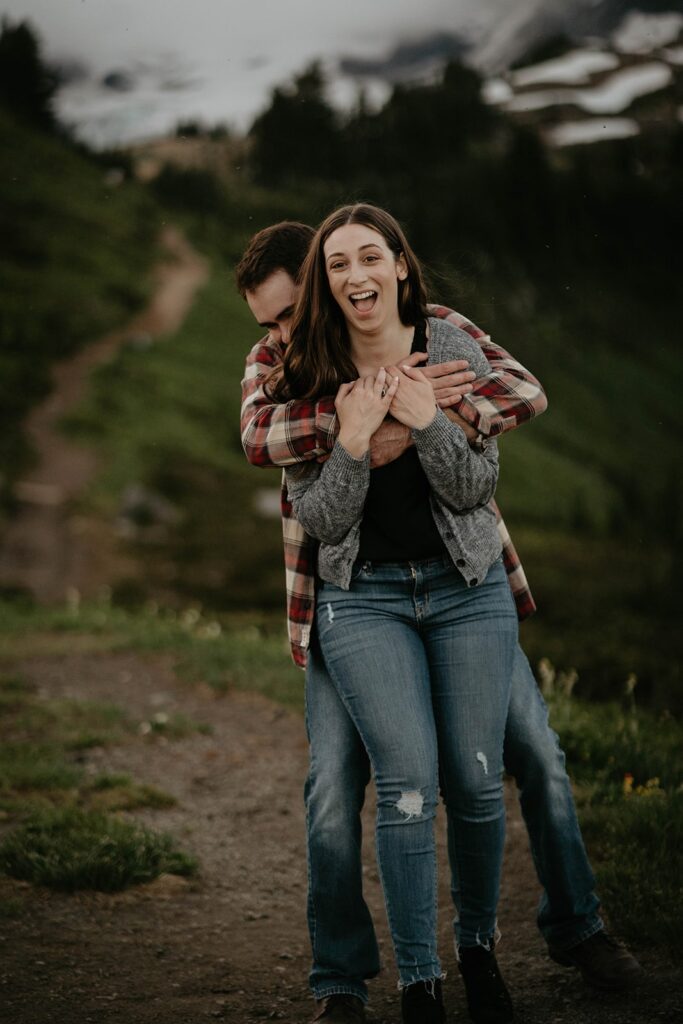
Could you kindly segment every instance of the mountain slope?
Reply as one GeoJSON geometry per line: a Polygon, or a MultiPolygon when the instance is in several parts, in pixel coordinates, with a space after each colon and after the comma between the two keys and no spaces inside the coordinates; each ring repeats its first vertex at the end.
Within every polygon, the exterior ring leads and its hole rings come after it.
{"type": "Polygon", "coordinates": [[[46,132],[17,121],[0,105],[0,232],[4,240],[0,263],[0,478],[12,476],[29,456],[17,428],[29,406],[47,392],[50,363],[116,323],[141,303],[146,293],[145,274],[153,259],[158,214],[151,200],[133,183],[124,182],[122,171],[112,171],[58,135],[46,132]]]}

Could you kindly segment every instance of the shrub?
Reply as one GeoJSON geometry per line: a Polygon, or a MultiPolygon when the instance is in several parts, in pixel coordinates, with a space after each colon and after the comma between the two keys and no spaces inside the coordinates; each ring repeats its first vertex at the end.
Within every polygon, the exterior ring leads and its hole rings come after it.
{"type": "Polygon", "coordinates": [[[132,885],[150,881],[163,873],[191,876],[198,869],[195,859],[179,851],[170,835],[154,833],[135,824],[101,813],[70,808],[38,813],[24,825],[11,833],[0,846],[0,869],[12,877],[61,890],[91,889],[106,892],[114,892],[132,885]]]}

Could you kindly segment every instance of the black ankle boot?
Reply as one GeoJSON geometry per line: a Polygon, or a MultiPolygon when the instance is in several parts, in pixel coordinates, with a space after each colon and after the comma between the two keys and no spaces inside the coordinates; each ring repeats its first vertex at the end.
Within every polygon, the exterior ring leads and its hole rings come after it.
{"type": "Polygon", "coordinates": [[[442,996],[442,985],[439,979],[427,981],[421,981],[404,988],[402,992],[401,1010],[403,1024],[445,1024],[446,1016],[442,996]]]}
{"type": "Polygon", "coordinates": [[[460,959],[459,968],[465,984],[468,1007],[471,1019],[477,1024],[507,1024],[513,1020],[513,1012],[512,1001],[499,971],[494,952],[487,950],[483,945],[473,947],[460,947],[459,952],[460,959]]]}

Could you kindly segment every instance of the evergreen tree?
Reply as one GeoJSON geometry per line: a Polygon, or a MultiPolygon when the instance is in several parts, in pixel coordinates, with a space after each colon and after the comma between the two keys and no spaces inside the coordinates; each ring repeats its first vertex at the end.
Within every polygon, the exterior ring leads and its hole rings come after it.
{"type": "Polygon", "coordinates": [[[53,128],[55,121],[51,104],[57,85],[56,77],[44,63],[41,57],[38,39],[28,22],[22,22],[15,26],[10,25],[8,19],[3,19],[0,37],[0,100],[16,115],[44,128],[53,128]]]}
{"type": "Polygon", "coordinates": [[[270,107],[254,121],[250,133],[252,142],[251,163],[253,175],[258,182],[267,185],[314,179],[339,180],[343,177],[345,164],[342,138],[334,111],[325,98],[325,80],[320,66],[316,61],[295,79],[292,88],[276,88],[273,92],[270,107]]]}

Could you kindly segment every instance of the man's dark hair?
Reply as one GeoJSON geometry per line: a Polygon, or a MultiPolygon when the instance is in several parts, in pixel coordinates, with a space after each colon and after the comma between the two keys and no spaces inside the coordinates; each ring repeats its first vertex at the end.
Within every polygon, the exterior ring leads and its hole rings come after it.
{"type": "Polygon", "coordinates": [[[298,280],[300,271],[315,233],[313,228],[300,222],[284,221],[261,230],[253,236],[236,268],[236,284],[241,295],[245,297],[247,291],[252,291],[264,282],[270,275],[279,270],[285,270],[294,281],[298,280]]]}

